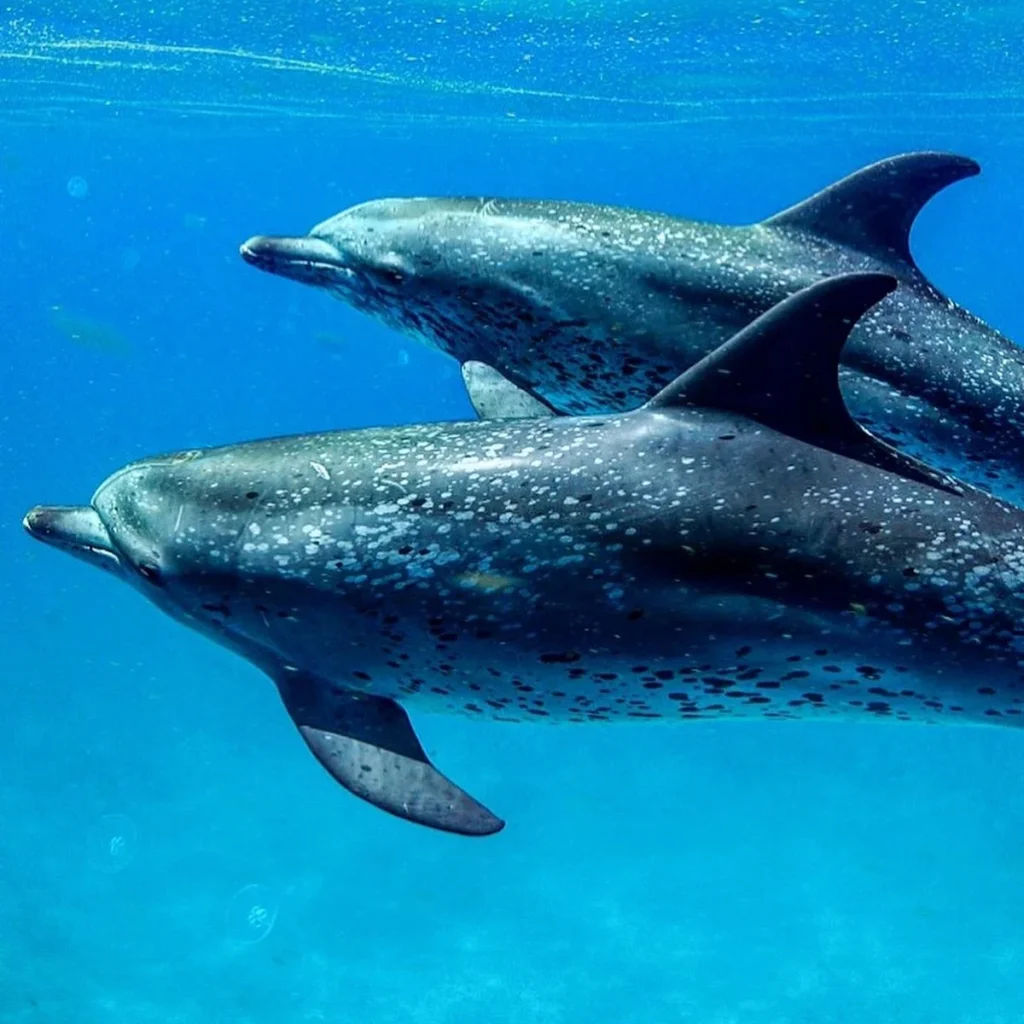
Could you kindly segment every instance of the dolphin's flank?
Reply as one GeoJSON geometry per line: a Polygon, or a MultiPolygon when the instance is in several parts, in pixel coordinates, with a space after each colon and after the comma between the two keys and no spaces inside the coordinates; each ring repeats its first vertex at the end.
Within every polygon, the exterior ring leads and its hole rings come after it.
{"type": "Polygon", "coordinates": [[[976,161],[950,153],[918,152],[895,156],[862,169],[782,212],[750,226],[710,224],[625,208],[557,201],[509,199],[383,199],[361,204],[320,223],[305,237],[256,236],[242,246],[242,257],[260,269],[318,287],[403,331],[419,336],[459,360],[484,362],[558,412],[584,414],[631,410],[779,301],[826,276],[852,272],[882,272],[899,279],[899,290],[862,318],[843,354],[842,389],[855,419],[881,438],[934,467],[1024,504],[1024,351],[938,292],[917,267],[910,249],[911,226],[923,206],[948,185],[980,173],[976,161]]]}
{"type": "MultiPolygon", "coordinates": [[[[467,835],[494,834],[503,822],[430,763],[404,709],[420,706],[508,722],[683,722],[696,719],[867,719],[918,722],[1018,724],[1024,706],[1021,655],[1024,512],[951,479],[883,443],[849,417],[838,384],[838,357],[852,325],[897,285],[889,275],[852,274],[816,283],[779,304],[632,412],[592,417],[543,416],[527,405],[520,418],[349,431],[272,439],[143,460],[114,473],[84,507],[36,507],[24,523],[37,539],[115,573],[172,616],[243,656],[271,676],[302,739],[327,771],[354,795],[412,822],[467,835]]],[[[468,376],[484,411],[521,402],[515,388],[482,371],[468,376]]]]}

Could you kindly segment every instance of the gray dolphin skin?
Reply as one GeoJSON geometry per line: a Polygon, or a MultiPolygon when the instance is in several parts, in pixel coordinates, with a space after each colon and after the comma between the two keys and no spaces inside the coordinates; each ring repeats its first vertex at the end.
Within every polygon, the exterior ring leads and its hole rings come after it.
{"type": "Polygon", "coordinates": [[[976,489],[955,484],[870,435],[849,416],[838,383],[839,355],[853,324],[897,285],[891,276],[856,273],[817,283],[780,303],[634,411],[590,417],[538,417],[368,429],[269,439],[130,463],[102,484],[87,507],[35,507],[24,519],[30,535],[121,576],[170,615],[247,658],[274,679],[288,712],[317,760],[348,790],[388,812],[427,826],[468,835],[494,834],[504,823],[430,764],[403,708],[407,705],[511,722],[862,718],[922,722],[1020,724],[1024,701],[1021,666],[1024,613],[1024,511],[976,489]]]}
{"type": "Polygon", "coordinates": [[[550,416],[556,414],[552,408],[511,383],[492,367],[476,361],[468,361],[462,364],[461,371],[468,396],[478,416],[482,419],[509,419],[550,416]]]}
{"type": "Polygon", "coordinates": [[[562,413],[579,414],[631,410],[775,303],[822,278],[849,272],[886,272],[899,280],[899,291],[862,320],[844,353],[843,392],[856,419],[879,436],[936,467],[1016,502],[1024,502],[1024,351],[948,299],[923,277],[910,253],[909,237],[914,218],[929,199],[942,189],[981,170],[970,158],[922,151],[898,156],[862,169],[799,204],[753,226],[722,226],[622,208],[568,202],[453,198],[384,199],[356,206],[315,226],[306,238],[256,236],[240,247],[243,259],[262,270],[312,284],[403,331],[420,336],[461,361],[482,361],[562,413]]]}

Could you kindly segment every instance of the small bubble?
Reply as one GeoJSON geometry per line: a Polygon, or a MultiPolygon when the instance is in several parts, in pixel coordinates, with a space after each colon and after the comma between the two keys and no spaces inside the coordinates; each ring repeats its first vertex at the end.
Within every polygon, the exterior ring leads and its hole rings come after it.
{"type": "Polygon", "coordinates": [[[225,920],[228,940],[231,945],[252,945],[264,939],[272,930],[278,914],[278,902],[276,894],[269,887],[257,884],[251,884],[242,888],[232,897],[225,915],[225,920]]]}
{"type": "Polygon", "coordinates": [[[82,176],[74,176],[68,179],[66,187],[69,196],[76,199],[83,199],[88,195],[89,189],[88,183],[82,176]]]}
{"type": "Polygon", "coordinates": [[[123,870],[133,862],[136,856],[138,841],[138,831],[131,819],[122,814],[109,814],[103,816],[94,823],[89,832],[89,859],[92,866],[101,871],[112,874],[123,870]]]}

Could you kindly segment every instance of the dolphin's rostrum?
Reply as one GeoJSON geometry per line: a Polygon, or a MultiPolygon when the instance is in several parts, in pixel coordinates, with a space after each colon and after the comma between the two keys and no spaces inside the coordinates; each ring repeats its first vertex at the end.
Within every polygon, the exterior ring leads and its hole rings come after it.
{"type": "Polygon", "coordinates": [[[493,834],[503,823],[430,764],[402,706],[418,705],[507,721],[601,722],[751,717],[782,719],[845,716],[927,722],[1019,724],[1024,701],[1020,664],[1024,607],[1024,512],[972,488],[955,485],[858,428],[843,408],[838,382],[838,353],[853,323],[897,285],[888,275],[853,274],[817,283],[783,302],[633,412],[589,417],[535,417],[348,431],[273,439],[143,460],[114,473],[83,508],[38,507],[24,521],[32,536],[116,572],[174,617],[240,654],[272,676],[303,739],[333,777],[359,797],[411,821],[467,835],[493,834]]]}
{"type": "Polygon", "coordinates": [[[997,494],[1024,503],[1024,351],[941,294],[917,268],[910,250],[911,225],[924,204],[947,185],[979,173],[978,163],[953,154],[921,152],[897,156],[862,169],[791,208],[750,227],[699,223],[655,213],[581,203],[503,199],[384,199],[356,206],[319,224],[306,237],[253,237],[240,251],[257,268],[317,286],[403,331],[419,335],[460,361],[481,361],[559,412],[579,414],[631,410],[781,299],[825,277],[847,272],[884,272],[898,279],[900,289],[862,319],[843,354],[842,388],[855,420],[903,451],[997,494]]]}

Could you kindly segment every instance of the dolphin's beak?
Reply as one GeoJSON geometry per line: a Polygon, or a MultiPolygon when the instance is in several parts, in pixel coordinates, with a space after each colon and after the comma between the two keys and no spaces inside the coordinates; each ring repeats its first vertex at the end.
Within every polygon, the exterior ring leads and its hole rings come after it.
{"type": "Polygon", "coordinates": [[[258,235],[251,238],[240,246],[240,254],[247,263],[265,271],[308,283],[321,284],[341,273],[349,272],[343,255],[335,246],[323,240],[310,237],[279,237],[258,235]]]}
{"type": "Polygon", "coordinates": [[[91,506],[36,506],[27,513],[23,520],[23,526],[32,537],[99,567],[117,572],[122,566],[109,533],[97,511],[91,506]]]}

